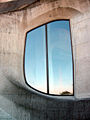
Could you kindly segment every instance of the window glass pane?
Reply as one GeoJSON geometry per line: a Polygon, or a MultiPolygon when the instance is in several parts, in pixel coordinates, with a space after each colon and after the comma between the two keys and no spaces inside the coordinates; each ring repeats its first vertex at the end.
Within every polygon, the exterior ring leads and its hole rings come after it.
{"type": "Polygon", "coordinates": [[[71,95],[73,92],[73,75],[72,56],[71,45],[70,34],[69,21],[57,21],[50,23],[47,25],[48,43],[48,53],[49,69],[49,93],[52,94],[67,95],[71,95]]]}
{"type": "Polygon", "coordinates": [[[26,47],[25,50],[25,71],[27,83],[32,87],[43,92],[47,92],[47,86],[45,85],[47,85],[46,81],[47,83],[46,76],[46,47],[45,42],[46,44],[45,39],[46,39],[45,36],[45,26],[41,26],[43,27],[35,28],[37,29],[33,30],[32,31],[27,33],[26,47]]]}

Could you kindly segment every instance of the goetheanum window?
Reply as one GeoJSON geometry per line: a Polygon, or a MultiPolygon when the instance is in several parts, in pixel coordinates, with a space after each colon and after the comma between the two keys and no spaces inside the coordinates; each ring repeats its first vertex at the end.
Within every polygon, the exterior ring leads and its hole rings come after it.
{"type": "Polygon", "coordinates": [[[26,83],[33,88],[37,90],[48,94],[61,95],[73,95],[73,70],[72,51],[70,33],[70,29],[69,20],[57,20],[59,21],[54,21],[43,25],[32,30],[28,32],[27,33],[26,37],[25,54],[25,71],[26,83]]]}

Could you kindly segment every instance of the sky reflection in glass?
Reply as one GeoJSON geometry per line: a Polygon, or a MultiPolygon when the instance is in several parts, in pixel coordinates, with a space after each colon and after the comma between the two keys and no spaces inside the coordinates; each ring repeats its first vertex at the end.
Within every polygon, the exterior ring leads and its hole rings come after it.
{"type": "Polygon", "coordinates": [[[51,23],[50,22],[47,26],[48,34],[48,52],[49,68],[49,90],[50,94],[61,94],[63,92],[67,91],[71,93],[72,93],[73,89],[73,81],[72,64],[72,58],[71,47],[70,32],[69,25],[69,21],[56,21],[51,23]]]}
{"type": "Polygon", "coordinates": [[[47,85],[46,74],[46,51],[45,38],[46,40],[45,35],[45,26],[41,26],[43,27],[40,27],[32,31],[27,33],[26,47],[25,52],[25,71],[27,83],[32,87],[43,92],[47,92],[47,88],[46,83],[47,85]]]}
{"type": "Polygon", "coordinates": [[[70,34],[69,21],[65,20],[67,21],[55,21],[47,24],[47,30],[46,32],[45,29],[45,25],[42,26],[31,31],[27,33],[25,53],[25,72],[27,83],[32,87],[40,91],[47,93],[47,80],[46,61],[46,33],[47,31],[48,55],[48,61],[49,79],[49,94],[65,95],[69,95],[73,94],[73,71],[72,54],[71,45],[70,34]]]}

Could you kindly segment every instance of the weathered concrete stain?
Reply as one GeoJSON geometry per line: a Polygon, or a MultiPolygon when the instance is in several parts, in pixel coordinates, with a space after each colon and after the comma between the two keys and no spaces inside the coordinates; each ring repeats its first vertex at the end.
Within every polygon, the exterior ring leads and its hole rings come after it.
{"type": "MultiPolygon", "coordinates": [[[[0,107],[16,119],[19,120],[89,120],[90,118],[90,72],[89,74],[90,68],[90,53],[89,55],[90,47],[90,37],[89,33],[90,29],[90,1],[88,0],[85,1],[83,0],[41,0],[32,4],[26,8],[22,10],[12,12],[8,12],[7,14],[0,14],[0,107]],[[37,92],[36,92],[28,87],[25,83],[23,67],[24,62],[23,60],[24,54],[25,40],[26,32],[36,27],[45,23],[57,19],[70,19],[71,32],[72,38],[73,55],[74,61],[74,92],[75,92],[73,97],[56,97],[46,96],[37,92]]],[[[28,0],[24,1],[25,0],[18,4],[24,3],[23,5],[27,4],[29,5],[30,4],[28,0]]],[[[3,9],[1,7],[0,10],[4,10],[4,6],[3,9]]],[[[11,11],[11,7],[10,10],[11,11]]]]}

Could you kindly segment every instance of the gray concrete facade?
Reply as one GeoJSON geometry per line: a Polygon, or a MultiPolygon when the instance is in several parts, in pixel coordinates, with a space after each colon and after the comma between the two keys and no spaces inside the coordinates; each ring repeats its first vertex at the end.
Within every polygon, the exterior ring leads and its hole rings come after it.
{"type": "Polygon", "coordinates": [[[7,10],[8,7],[1,9],[0,10],[0,66],[0,111],[0,120],[4,119],[1,115],[2,114],[4,114],[8,117],[5,119],[26,120],[90,120],[90,52],[90,33],[89,35],[90,27],[90,1],[88,0],[41,0],[32,2],[32,4],[27,1],[27,4],[22,0],[22,4],[19,3],[20,10],[14,11],[12,11],[18,8],[14,9],[7,10]],[[72,40],[73,55],[74,63],[74,96],[57,96],[49,96],[35,91],[26,85],[24,75],[24,71],[23,67],[24,63],[24,55],[25,41],[26,33],[27,31],[32,29],[43,24],[58,19],[70,19],[71,32],[72,40]]]}

